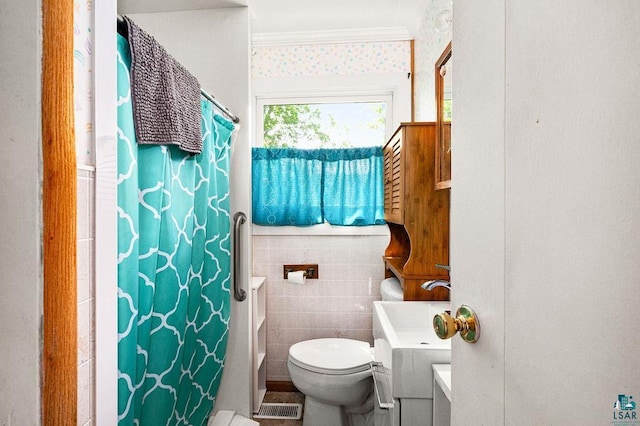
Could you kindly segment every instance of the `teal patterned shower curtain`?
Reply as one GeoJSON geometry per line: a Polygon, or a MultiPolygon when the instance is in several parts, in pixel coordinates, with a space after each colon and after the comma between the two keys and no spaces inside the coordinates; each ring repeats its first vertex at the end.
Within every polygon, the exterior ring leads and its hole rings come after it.
{"type": "Polygon", "coordinates": [[[230,316],[230,213],[228,168],[233,124],[214,113],[212,104],[207,100],[202,103],[203,153],[195,157],[182,151],[176,146],[138,145],[135,139],[129,79],[130,54],[127,40],[118,36],[118,201],[118,399],[119,425],[204,425],[214,405],[223,370],[230,316]]]}

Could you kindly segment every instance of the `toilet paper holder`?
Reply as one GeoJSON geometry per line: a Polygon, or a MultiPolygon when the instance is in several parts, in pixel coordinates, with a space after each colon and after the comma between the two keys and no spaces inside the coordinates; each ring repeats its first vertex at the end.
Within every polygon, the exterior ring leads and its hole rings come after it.
{"type": "Polygon", "coordinates": [[[308,279],[318,279],[319,275],[318,264],[300,264],[296,265],[283,265],[283,279],[287,279],[288,272],[300,271],[304,271],[304,276],[308,279]]]}

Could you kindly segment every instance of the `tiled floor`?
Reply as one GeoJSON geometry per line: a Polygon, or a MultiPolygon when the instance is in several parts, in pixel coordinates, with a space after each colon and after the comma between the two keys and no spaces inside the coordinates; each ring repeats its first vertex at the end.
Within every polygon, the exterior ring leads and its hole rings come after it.
{"type": "MultiPolygon", "coordinates": [[[[294,392],[267,392],[263,401],[266,403],[304,403],[304,396],[302,393],[294,392]]],[[[267,419],[253,419],[256,421],[262,426],[302,426],[302,418],[299,420],[267,419]]]]}

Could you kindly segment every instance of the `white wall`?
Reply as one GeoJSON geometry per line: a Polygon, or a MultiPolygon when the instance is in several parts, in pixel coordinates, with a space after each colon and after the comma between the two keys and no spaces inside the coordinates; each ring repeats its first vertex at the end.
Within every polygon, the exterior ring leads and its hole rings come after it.
{"type": "Polygon", "coordinates": [[[452,26],[446,27],[439,30],[436,26],[437,17],[442,11],[451,10],[451,0],[431,0],[427,6],[419,22],[421,24],[414,37],[414,121],[435,121],[436,117],[435,90],[435,80],[434,76],[435,64],[452,37],[452,26]]]}
{"type": "Polygon", "coordinates": [[[640,339],[625,323],[626,312],[636,312],[640,298],[640,149],[640,79],[640,52],[636,46],[640,36],[640,2],[563,1],[545,0],[527,4],[516,1],[507,1],[506,52],[506,212],[507,259],[505,298],[507,323],[523,324],[534,313],[548,312],[548,320],[528,335],[515,327],[506,327],[505,367],[506,405],[505,422],[514,424],[538,411],[538,420],[561,424],[609,421],[612,417],[612,405],[620,392],[636,396],[640,390],[640,373],[637,355],[640,351],[640,339]],[[550,382],[542,377],[542,366],[531,363],[528,354],[547,361],[543,369],[564,373],[550,382]],[[579,413],[566,409],[567,405],[591,407],[579,413]],[[530,298],[531,289],[550,298],[530,298]],[[557,403],[561,395],[569,395],[564,404],[557,403]],[[580,315],[579,324],[569,326],[580,315]],[[546,392],[550,384],[554,391],[546,392]]]}
{"type": "Polygon", "coordinates": [[[2,325],[0,355],[0,424],[37,425],[40,421],[40,365],[42,306],[41,191],[41,109],[41,2],[37,0],[20,2],[1,0],[0,5],[0,88],[0,144],[2,151],[0,158],[0,224],[0,321],[2,325]]]}
{"type": "Polygon", "coordinates": [[[637,72],[640,67],[640,53],[635,45],[640,37],[640,4],[636,2],[564,1],[496,1],[482,2],[459,0],[454,5],[454,56],[456,63],[454,106],[451,257],[454,306],[469,302],[481,318],[482,334],[477,346],[464,344],[456,336],[452,350],[453,374],[453,424],[520,425],[561,424],[611,424],[614,404],[619,393],[637,397],[640,380],[637,356],[640,346],[634,326],[628,321],[640,301],[640,247],[639,216],[640,151],[638,147],[640,94],[637,72]]]}

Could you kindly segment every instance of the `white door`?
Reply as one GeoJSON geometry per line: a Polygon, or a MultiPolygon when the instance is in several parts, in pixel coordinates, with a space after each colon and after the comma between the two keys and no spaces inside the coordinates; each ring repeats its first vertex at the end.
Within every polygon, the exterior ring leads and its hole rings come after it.
{"type": "Polygon", "coordinates": [[[480,341],[472,346],[455,335],[452,348],[452,425],[585,425],[640,424],[640,407],[635,411],[635,401],[640,399],[640,339],[637,328],[640,305],[640,51],[640,2],[583,0],[487,1],[458,0],[454,1],[453,58],[455,65],[453,105],[453,180],[451,214],[452,309],[466,303],[478,313],[481,329],[480,341]]]}

